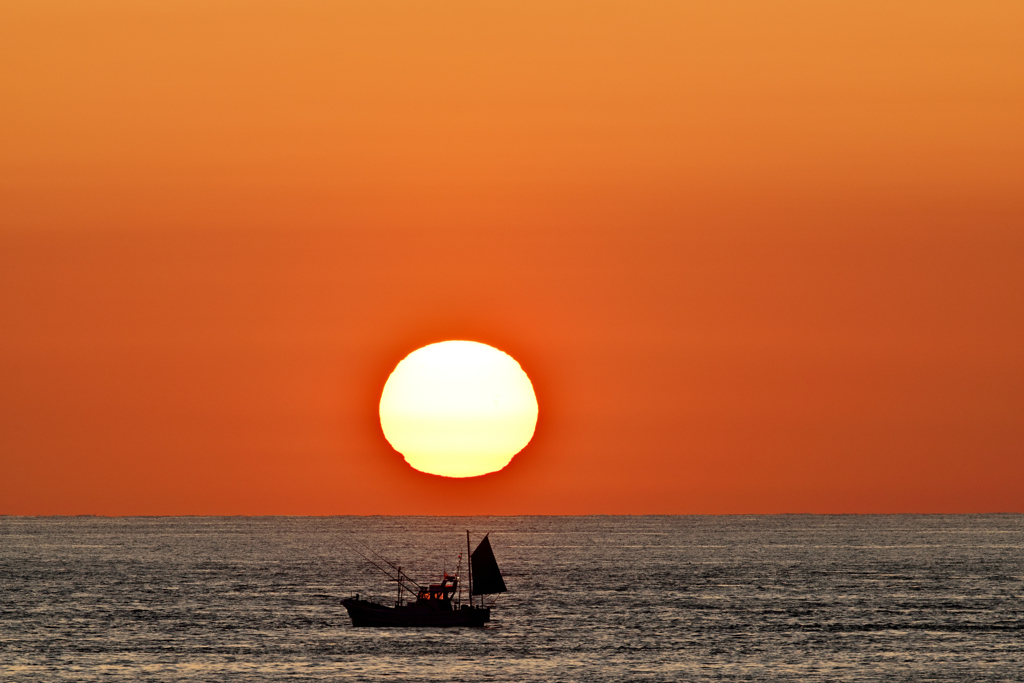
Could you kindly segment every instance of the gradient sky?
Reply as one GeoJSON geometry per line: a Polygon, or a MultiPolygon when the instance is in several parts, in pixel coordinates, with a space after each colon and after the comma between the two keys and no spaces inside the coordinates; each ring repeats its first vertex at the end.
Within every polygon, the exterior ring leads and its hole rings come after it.
{"type": "Polygon", "coordinates": [[[1024,2],[432,2],[7,0],[0,5],[0,514],[502,514],[1024,511],[1024,2]],[[504,471],[470,481],[415,473],[385,442],[376,416],[380,392],[393,365],[418,346],[446,339],[475,339],[509,352],[532,377],[541,407],[536,439],[504,471]]]}

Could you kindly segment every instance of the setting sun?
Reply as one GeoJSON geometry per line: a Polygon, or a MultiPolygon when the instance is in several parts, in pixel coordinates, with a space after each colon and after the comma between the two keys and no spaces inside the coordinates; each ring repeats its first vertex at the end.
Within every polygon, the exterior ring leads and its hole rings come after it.
{"type": "Polygon", "coordinates": [[[500,470],[531,441],[537,421],[538,407],[532,384],[518,363],[506,353],[484,344],[468,341],[447,341],[426,346],[413,352],[399,363],[386,382],[380,401],[380,419],[385,437],[412,467],[423,472],[448,477],[473,477],[500,470]]]}

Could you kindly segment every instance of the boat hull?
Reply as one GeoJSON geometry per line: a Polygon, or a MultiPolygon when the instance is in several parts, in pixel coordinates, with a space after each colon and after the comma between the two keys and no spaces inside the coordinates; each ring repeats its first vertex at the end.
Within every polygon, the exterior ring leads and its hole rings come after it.
{"type": "Polygon", "coordinates": [[[490,609],[466,606],[457,610],[437,610],[415,605],[409,605],[401,607],[389,607],[368,601],[355,599],[343,599],[342,603],[348,611],[353,627],[480,627],[490,620],[490,609]]]}

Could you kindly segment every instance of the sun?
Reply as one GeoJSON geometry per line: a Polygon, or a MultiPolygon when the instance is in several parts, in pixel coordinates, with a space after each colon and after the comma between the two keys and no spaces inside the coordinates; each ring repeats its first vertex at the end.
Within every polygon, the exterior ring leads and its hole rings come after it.
{"type": "Polygon", "coordinates": [[[426,473],[449,477],[473,477],[497,471],[505,467],[532,439],[538,416],[538,406],[532,383],[517,361],[502,351],[481,343],[469,341],[445,341],[423,347],[411,353],[397,365],[384,386],[379,407],[381,425],[386,438],[413,468],[426,473]]]}

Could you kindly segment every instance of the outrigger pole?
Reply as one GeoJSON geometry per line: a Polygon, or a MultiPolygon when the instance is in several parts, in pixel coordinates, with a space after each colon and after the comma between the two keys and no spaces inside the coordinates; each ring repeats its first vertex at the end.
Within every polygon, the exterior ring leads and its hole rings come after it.
{"type": "Polygon", "coordinates": [[[397,577],[375,562],[358,548],[350,544],[346,543],[347,546],[361,556],[366,561],[380,571],[390,579],[398,582],[399,588],[399,600],[400,602],[403,582],[408,582],[414,585],[417,589],[421,588],[420,584],[407,576],[404,576],[400,567],[388,561],[375,552],[370,550],[389,566],[397,571],[397,577]]]}
{"type": "MultiPolygon", "coordinates": [[[[398,570],[398,567],[394,564],[365,544],[355,539],[354,540],[361,545],[368,551],[374,555],[394,570],[398,570]]],[[[368,558],[362,552],[355,548],[350,543],[345,543],[351,548],[357,551],[361,556],[379,569],[382,569],[368,558]]],[[[410,578],[406,577],[406,580],[414,584],[417,588],[421,588],[422,586],[410,578]]]]}

